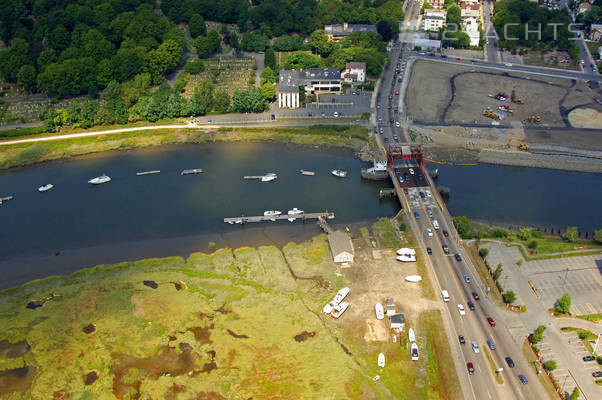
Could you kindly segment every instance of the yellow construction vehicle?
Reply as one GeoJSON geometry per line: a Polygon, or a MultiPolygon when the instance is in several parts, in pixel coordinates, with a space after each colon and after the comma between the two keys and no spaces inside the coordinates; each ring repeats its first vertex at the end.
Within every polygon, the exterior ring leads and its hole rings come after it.
{"type": "Polygon", "coordinates": [[[498,115],[491,110],[485,109],[482,114],[487,117],[497,120],[501,119],[500,118],[498,115]]]}
{"type": "Polygon", "coordinates": [[[510,148],[512,147],[512,143],[515,142],[516,142],[519,149],[521,150],[528,151],[530,148],[530,146],[517,138],[511,137],[506,144],[507,147],[510,148]]]}
{"type": "Polygon", "coordinates": [[[537,115],[530,115],[529,114],[528,119],[529,122],[538,124],[541,123],[541,117],[537,115]]]}
{"type": "Polygon", "coordinates": [[[515,91],[513,89],[511,96],[511,100],[513,103],[520,104],[524,104],[525,102],[525,100],[524,99],[520,99],[516,97],[515,91]]]}

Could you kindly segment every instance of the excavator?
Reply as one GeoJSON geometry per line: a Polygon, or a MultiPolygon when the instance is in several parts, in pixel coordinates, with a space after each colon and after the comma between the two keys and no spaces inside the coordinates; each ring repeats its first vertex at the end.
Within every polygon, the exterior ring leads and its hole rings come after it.
{"type": "Polygon", "coordinates": [[[514,90],[512,90],[511,96],[511,100],[513,103],[520,104],[524,104],[526,100],[517,98],[514,90]]]}
{"type": "Polygon", "coordinates": [[[506,144],[507,147],[510,148],[512,147],[512,143],[515,142],[517,143],[518,147],[520,150],[529,151],[530,147],[529,145],[518,139],[513,137],[511,137],[506,144]]]}
{"type": "Polygon", "coordinates": [[[528,120],[530,123],[534,123],[538,124],[541,123],[541,117],[537,115],[530,115],[528,116],[528,120]]]}
{"type": "Polygon", "coordinates": [[[495,120],[499,120],[500,118],[498,115],[491,110],[487,109],[486,109],[484,110],[483,111],[483,116],[485,116],[491,118],[495,120]]]}

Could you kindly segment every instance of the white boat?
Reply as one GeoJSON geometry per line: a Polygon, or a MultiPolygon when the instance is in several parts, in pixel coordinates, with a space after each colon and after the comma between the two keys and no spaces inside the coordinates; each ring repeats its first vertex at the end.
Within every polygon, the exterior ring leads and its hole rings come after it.
{"type": "Polygon", "coordinates": [[[238,219],[234,222],[237,224],[242,224],[243,222],[243,220],[242,219],[238,219]]]}
{"type": "Polygon", "coordinates": [[[422,279],[422,277],[418,275],[410,275],[405,277],[405,280],[409,282],[420,282],[422,279]]]}
{"type": "Polygon", "coordinates": [[[396,257],[397,260],[403,262],[415,262],[416,260],[416,256],[412,255],[402,255],[396,257]]]}
{"type": "Polygon", "coordinates": [[[346,171],[335,169],[330,172],[335,176],[340,177],[346,177],[347,173],[346,171]]]}
{"type": "MultiPolygon", "coordinates": [[[[289,216],[293,215],[299,215],[304,213],[304,211],[296,208],[295,206],[293,209],[288,211],[288,214],[289,216]]],[[[294,217],[289,217],[288,220],[288,221],[293,222],[297,219],[294,217]]]]}
{"type": "Polygon", "coordinates": [[[376,303],[375,308],[376,317],[378,320],[382,320],[384,317],[384,309],[381,303],[376,303]]]}
{"type": "Polygon", "coordinates": [[[202,173],[203,171],[202,169],[198,168],[194,169],[187,169],[182,171],[181,174],[181,175],[198,174],[202,173]]]}
{"type": "Polygon", "coordinates": [[[349,303],[347,302],[343,302],[339,304],[332,310],[331,315],[332,317],[337,319],[345,312],[349,305],[349,303]]]}
{"type": "Polygon", "coordinates": [[[103,184],[108,182],[111,181],[111,178],[105,174],[102,175],[94,178],[93,178],[88,181],[89,184],[96,185],[103,184]]]}
{"type": "Polygon", "coordinates": [[[347,296],[350,290],[348,287],[345,287],[338,291],[337,294],[332,301],[335,305],[336,305],[340,304],[343,299],[347,296]]]}
{"type": "Polygon", "coordinates": [[[315,172],[311,171],[309,171],[301,169],[300,172],[303,175],[310,176],[314,176],[315,174],[315,172]]]}
{"type": "Polygon", "coordinates": [[[277,210],[269,210],[264,212],[264,216],[276,216],[282,214],[282,212],[277,210]]]}
{"type": "Polygon", "coordinates": [[[322,311],[326,314],[330,314],[337,305],[332,302],[330,302],[324,306],[322,311]]]}
{"type": "Polygon", "coordinates": [[[415,249],[407,248],[402,248],[396,251],[397,255],[401,256],[402,255],[416,255],[416,251],[415,249]]]}
{"type": "Polygon", "coordinates": [[[411,360],[413,361],[417,361],[419,360],[419,356],[418,347],[414,341],[411,346],[411,360]]]}
{"type": "Polygon", "coordinates": [[[51,184],[48,184],[38,187],[38,191],[41,192],[45,192],[51,190],[54,186],[51,184]]]}
{"type": "Polygon", "coordinates": [[[409,328],[408,333],[408,339],[410,343],[414,343],[416,342],[415,335],[413,328],[409,328]]]}
{"type": "Polygon", "coordinates": [[[267,182],[275,180],[277,177],[278,176],[274,173],[268,173],[261,177],[261,181],[263,182],[267,182]]]}
{"type": "Polygon", "coordinates": [[[385,366],[385,355],[382,353],[381,352],[378,356],[378,366],[382,368],[386,367],[385,366]]]}

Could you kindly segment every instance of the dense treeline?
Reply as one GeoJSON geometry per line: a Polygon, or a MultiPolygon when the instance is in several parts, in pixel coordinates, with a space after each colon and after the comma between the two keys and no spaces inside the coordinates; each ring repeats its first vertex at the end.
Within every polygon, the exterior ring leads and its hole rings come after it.
{"type": "Polygon", "coordinates": [[[113,80],[124,82],[141,73],[148,73],[153,84],[162,82],[164,74],[176,67],[181,62],[185,43],[182,31],[172,22],[156,14],[152,0],[5,0],[0,8],[0,37],[10,48],[0,52],[0,74],[2,78],[31,90],[37,89],[61,95],[75,95],[88,92],[93,95],[113,80]]]}
{"type": "Polygon", "coordinates": [[[500,38],[499,46],[516,52],[517,46],[523,46],[544,51],[548,51],[555,48],[567,51],[575,63],[580,59],[578,46],[570,40],[573,36],[568,29],[570,22],[569,16],[566,10],[550,10],[528,0],[502,0],[496,2],[494,15],[492,21],[500,38]],[[541,24],[541,38],[539,38],[537,32],[539,24],[541,24]],[[507,38],[504,34],[506,28],[507,38]],[[511,40],[515,37],[519,40],[511,40]],[[527,33],[527,29],[532,32],[527,33]]]}

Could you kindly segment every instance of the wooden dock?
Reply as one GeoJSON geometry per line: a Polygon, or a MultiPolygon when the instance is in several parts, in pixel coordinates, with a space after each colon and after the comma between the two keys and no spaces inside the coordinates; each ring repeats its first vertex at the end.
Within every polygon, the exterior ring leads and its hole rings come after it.
{"type": "Polygon", "coordinates": [[[147,175],[156,174],[160,173],[160,170],[149,170],[151,171],[146,171],[138,172],[137,171],[136,176],[143,176],[147,175]]]}
{"type": "Polygon", "coordinates": [[[240,224],[256,222],[260,222],[282,220],[286,220],[289,218],[294,218],[298,220],[304,221],[314,219],[331,219],[335,218],[334,213],[325,211],[327,212],[314,213],[292,214],[282,214],[275,216],[244,216],[228,218],[224,218],[224,223],[233,224],[240,224]]]}

